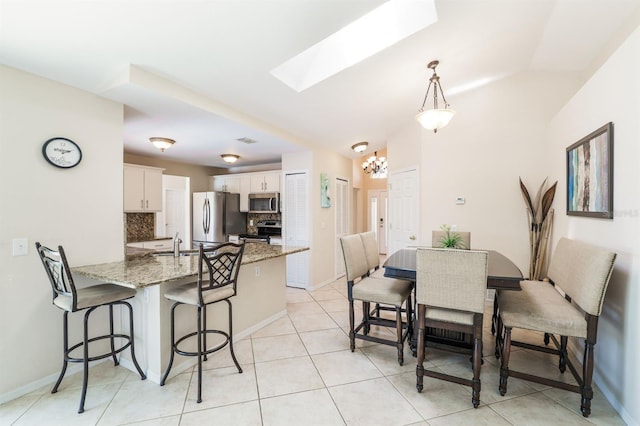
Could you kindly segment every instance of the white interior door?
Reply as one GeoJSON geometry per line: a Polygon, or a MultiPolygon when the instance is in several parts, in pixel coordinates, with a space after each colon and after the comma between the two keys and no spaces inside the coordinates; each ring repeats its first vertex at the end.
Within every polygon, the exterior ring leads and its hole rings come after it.
{"type": "Polygon", "coordinates": [[[336,278],[346,275],[345,268],[341,245],[340,242],[340,238],[349,234],[350,232],[349,221],[349,200],[348,181],[340,178],[336,178],[335,183],[334,201],[335,211],[335,227],[336,237],[335,254],[336,252],[335,262],[336,278]]]}
{"type": "MultiPolygon", "coordinates": [[[[293,172],[289,173],[285,173],[284,194],[283,229],[285,244],[295,246],[309,246],[309,228],[308,177],[306,172],[293,172]]],[[[292,287],[307,288],[309,280],[308,250],[286,256],[286,285],[292,287]]]]}
{"type": "Polygon", "coordinates": [[[157,214],[156,219],[156,232],[158,236],[174,237],[178,232],[180,240],[182,240],[181,249],[191,249],[190,192],[190,177],[163,175],[163,208],[162,212],[157,214]]]}
{"type": "Polygon", "coordinates": [[[388,250],[390,254],[402,248],[412,245],[419,245],[419,217],[418,174],[416,169],[411,169],[390,174],[388,181],[389,199],[388,244],[388,250]]]}
{"type": "Polygon", "coordinates": [[[368,230],[374,231],[378,242],[380,254],[387,254],[388,246],[388,242],[387,238],[388,232],[388,192],[385,190],[368,190],[368,201],[369,221],[368,230]]]}

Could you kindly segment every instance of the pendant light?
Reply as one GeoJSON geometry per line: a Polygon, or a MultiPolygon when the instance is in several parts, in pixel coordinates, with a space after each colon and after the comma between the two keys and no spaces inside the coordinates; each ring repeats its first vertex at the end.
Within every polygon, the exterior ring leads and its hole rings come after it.
{"type": "Polygon", "coordinates": [[[433,70],[433,74],[429,80],[430,81],[424,98],[422,106],[415,118],[424,128],[436,132],[441,128],[448,124],[455,114],[454,110],[450,109],[440,84],[440,78],[436,73],[436,68],[439,63],[438,59],[429,63],[427,67],[433,70]],[[424,110],[431,87],[433,86],[433,109],[424,110]],[[439,108],[438,93],[439,91],[445,108],[439,108]]]}

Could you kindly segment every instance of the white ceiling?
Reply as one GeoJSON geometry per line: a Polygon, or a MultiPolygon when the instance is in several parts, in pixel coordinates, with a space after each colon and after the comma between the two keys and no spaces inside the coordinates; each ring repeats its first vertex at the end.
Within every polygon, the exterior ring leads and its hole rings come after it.
{"type": "Polygon", "coordinates": [[[640,11],[640,0],[436,0],[438,22],[348,69],[298,94],[269,73],[273,68],[382,4],[381,0],[0,0],[0,63],[79,88],[125,104],[124,146],[127,152],[210,166],[224,166],[219,154],[234,153],[241,156],[237,166],[279,162],[281,155],[315,143],[355,159],[358,155],[349,150],[352,144],[365,139],[371,143],[368,152],[385,146],[387,137],[412,121],[422,101],[430,73],[425,69],[429,60],[440,59],[438,70],[447,99],[455,109],[455,94],[479,81],[500,79],[526,70],[583,72],[594,66],[625,28],[636,22],[640,11]],[[171,137],[178,142],[162,155],[148,140],[150,136],[171,137]],[[259,142],[247,145],[235,140],[246,136],[259,142]]]}

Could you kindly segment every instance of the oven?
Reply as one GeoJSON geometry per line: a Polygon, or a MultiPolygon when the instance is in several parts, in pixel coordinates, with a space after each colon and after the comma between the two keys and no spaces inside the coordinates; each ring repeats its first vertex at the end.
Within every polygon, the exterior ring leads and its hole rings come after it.
{"type": "Polygon", "coordinates": [[[257,234],[240,234],[239,238],[247,242],[251,242],[271,244],[281,245],[282,243],[281,233],[282,229],[280,220],[265,220],[257,222],[257,234]]]}

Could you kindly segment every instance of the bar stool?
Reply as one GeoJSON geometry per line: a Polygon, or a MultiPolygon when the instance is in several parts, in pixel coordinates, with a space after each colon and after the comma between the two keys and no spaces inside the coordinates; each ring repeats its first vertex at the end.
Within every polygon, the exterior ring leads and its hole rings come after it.
{"type": "Polygon", "coordinates": [[[112,357],[115,365],[120,365],[116,355],[130,347],[132,360],[143,381],[146,377],[136,360],[134,346],[133,314],[131,305],[126,300],[136,296],[136,290],[113,284],[100,284],[84,288],[76,289],[63,247],[58,245],[58,252],[36,243],[37,252],[42,262],[52,287],[54,305],[63,311],[63,366],[58,379],[51,393],[56,393],[63,379],[69,362],[83,363],[83,383],[78,413],[83,413],[88,381],[88,363],[97,360],[112,357]],[[101,306],[109,306],[109,334],[88,338],[89,315],[101,306]],[[75,312],[85,310],[84,319],[83,340],[69,348],[68,337],[68,312],[75,312]],[[113,309],[115,305],[127,306],[129,313],[129,335],[114,332],[113,309]],[[89,344],[104,339],[110,339],[110,348],[109,352],[89,357],[89,344]],[[83,352],[81,357],[72,357],[71,353],[78,348],[82,348],[83,352]],[[124,343],[120,347],[116,348],[115,339],[123,339],[124,343]]]}
{"type": "Polygon", "coordinates": [[[232,315],[232,305],[229,299],[236,295],[237,278],[244,249],[244,241],[242,244],[226,243],[205,249],[200,243],[197,281],[171,289],[164,294],[166,298],[175,302],[171,309],[171,338],[172,350],[168,366],[159,385],[164,386],[173,364],[174,354],[186,356],[197,356],[198,372],[198,386],[197,403],[201,403],[202,383],[202,361],[207,359],[207,355],[222,349],[228,344],[233,361],[237,368],[239,373],[243,372],[237,360],[233,348],[232,315]],[[175,311],[177,307],[183,305],[197,306],[196,331],[187,334],[176,340],[175,333],[175,311]],[[228,331],[207,328],[206,313],[207,306],[224,300],[228,306],[228,331]],[[186,340],[197,336],[197,352],[180,349],[179,345],[186,340]],[[216,334],[221,335],[226,339],[221,343],[211,348],[207,347],[207,334],[216,334]]]}

